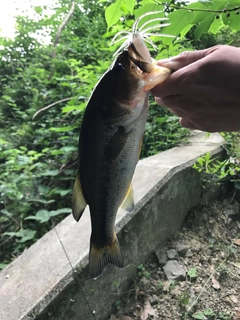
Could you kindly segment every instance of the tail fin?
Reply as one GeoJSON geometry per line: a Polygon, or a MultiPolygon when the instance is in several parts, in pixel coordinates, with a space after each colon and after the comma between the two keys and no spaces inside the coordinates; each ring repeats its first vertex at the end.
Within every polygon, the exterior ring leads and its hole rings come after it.
{"type": "Polygon", "coordinates": [[[100,247],[95,244],[91,241],[90,250],[90,273],[91,277],[95,278],[99,276],[103,271],[105,267],[109,264],[112,264],[120,268],[123,268],[124,264],[124,260],[120,250],[119,243],[117,238],[114,234],[114,239],[112,243],[112,244],[102,247],[100,247]]]}

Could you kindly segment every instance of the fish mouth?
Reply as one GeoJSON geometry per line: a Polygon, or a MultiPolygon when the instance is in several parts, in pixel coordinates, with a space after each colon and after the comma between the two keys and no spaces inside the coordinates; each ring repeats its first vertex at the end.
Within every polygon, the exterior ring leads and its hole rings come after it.
{"type": "MultiPolygon", "coordinates": [[[[149,53],[150,58],[150,62],[147,55],[146,54],[146,59],[144,59],[145,55],[143,56],[140,54],[134,43],[131,43],[127,49],[128,53],[128,58],[133,65],[135,66],[131,68],[134,69],[140,79],[144,80],[144,91],[148,91],[154,88],[155,86],[164,81],[169,77],[172,72],[173,71],[169,69],[164,67],[158,66],[155,61],[151,57],[149,53]]],[[[141,48],[143,53],[145,52],[144,49],[148,50],[144,43],[145,47],[141,48]]]]}
{"type": "MultiPolygon", "coordinates": [[[[151,73],[152,70],[152,68],[153,70],[151,61],[152,60],[148,61],[141,55],[134,44],[135,43],[131,43],[127,50],[128,52],[128,56],[131,61],[140,69],[143,73],[151,73]]],[[[151,59],[151,57],[149,58],[151,59]]]]}
{"type": "Polygon", "coordinates": [[[137,67],[136,70],[141,76],[145,77],[156,73],[168,76],[173,72],[169,69],[164,67],[161,67],[157,65],[155,60],[150,57],[150,62],[149,60],[145,60],[144,58],[139,52],[135,46],[133,42],[127,49],[128,53],[128,57],[131,62],[137,67]]]}

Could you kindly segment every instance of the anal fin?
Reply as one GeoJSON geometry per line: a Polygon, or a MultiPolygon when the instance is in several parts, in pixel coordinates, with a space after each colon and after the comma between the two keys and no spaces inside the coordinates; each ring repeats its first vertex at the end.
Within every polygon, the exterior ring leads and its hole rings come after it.
{"type": "Polygon", "coordinates": [[[126,211],[128,212],[132,212],[134,208],[134,195],[132,186],[130,183],[130,185],[125,198],[122,203],[120,207],[126,211]]]}
{"type": "Polygon", "coordinates": [[[79,175],[77,175],[74,185],[73,191],[72,204],[72,212],[74,217],[76,221],[80,221],[79,220],[81,217],[87,204],[84,198],[80,181],[79,175]]]}

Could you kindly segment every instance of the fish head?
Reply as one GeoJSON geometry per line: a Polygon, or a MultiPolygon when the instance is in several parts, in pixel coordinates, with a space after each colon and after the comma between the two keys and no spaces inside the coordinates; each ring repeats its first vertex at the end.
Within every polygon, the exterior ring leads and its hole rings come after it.
{"type": "Polygon", "coordinates": [[[89,104],[93,109],[97,106],[106,122],[116,125],[127,125],[131,122],[135,121],[144,111],[148,109],[148,96],[151,89],[168,78],[171,73],[170,69],[156,65],[153,61],[147,47],[139,33],[133,34],[132,41],[125,50],[122,51],[117,57],[110,68],[101,79],[96,87],[89,104]]]}
{"type": "Polygon", "coordinates": [[[116,77],[117,86],[116,87],[117,99],[126,100],[130,100],[134,98],[134,96],[138,95],[148,94],[148,92],[158,84],[166,80],[171,73],[170,69],[156,65],[151,57],[150,53],[140,33],[133,33],[131,44],[122,52],[118,56],[114,62],[112,66],[112,72],[116,77]]]}

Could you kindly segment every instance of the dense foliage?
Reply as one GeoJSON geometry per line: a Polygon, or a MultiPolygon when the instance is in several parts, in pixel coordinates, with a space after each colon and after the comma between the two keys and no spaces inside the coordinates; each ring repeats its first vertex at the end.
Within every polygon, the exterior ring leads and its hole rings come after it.
{"type": "MultiPolygon", "coordinates": [[[[220,1],[198,2],[189,5],[185,2],[171,1],[150,1],[118,0],[114,2],[78,0],[73,8],[74,1],[58,0],[53,8],[35,7],[35,17],[18,16],[16,31],[14,39],[0,38],[0,68],[1,72],[0,91],[0,217],[0,268],[2,268],[25,248],[30,245],[51,228],[50,217],[55,218],[55,223],[71,212],[71,190],[77,167],[77,149],[79,129],[84,109],[90,94],[96,83],[111,63],[113,53],[118,45],[109,46],[111,38],[117,31],[130,30],[134,20],[142,14],[152,11],[162,11],[161,16],[167,15],[171,24],[163,28],[162,32],[176,36],[176,38],[152,37],[159,49],[155,56],[159,58],[171,56],[188,49],[208,47],[217,43],[227,43],[240,44],[235,30],[240,29],[238,1],[220,1]],[[71,17],[63,27],[63,23],[72,9],[71,17]],[[46,108],[33,119],[33,115],[40,109],[46,108]],[[227,39],[231,33],[231,41],[227,39]]],[[[152,102],[143,145],[142,158],[151,155],[176,145],[186,136],[186,130],[180,127],[176,118],[152,102]]],[[[143,19],[142,23],[147,22],[148,16],[143,19]]]]}

